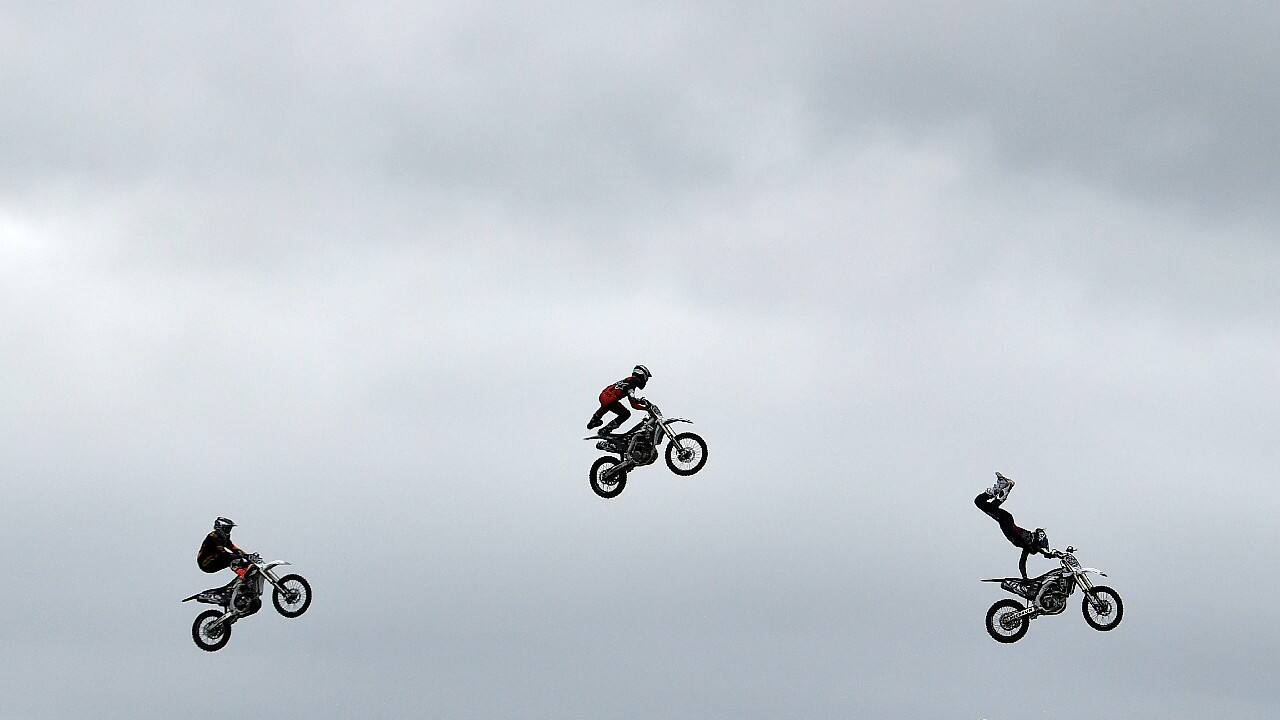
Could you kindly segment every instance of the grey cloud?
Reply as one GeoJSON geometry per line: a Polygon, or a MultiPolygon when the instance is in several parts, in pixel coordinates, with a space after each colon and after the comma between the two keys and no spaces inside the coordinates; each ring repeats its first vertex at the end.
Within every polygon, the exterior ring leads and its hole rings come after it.
{"type": "Polygon", "coordinates": [[[396,5],[325,9],[278,3],[269,7],[29,6],[0,15],[0,158],[0,529],[9,551],[1,715],[152,717],[242,709],[312,717],[990,717],[1075,717],[1082,693],[1108,717],[1267,717],[1277,702],[1266,665],[1280,637],[1267,622],[1247,622],[1278,582],[1264,571],[1276,545],[1272,391],[1279,351],[1269,210],[1276,154],[1253,124],[1270,116],[1269,12],[1008,5],[890,9],[829,5],[396,5]],[[996,596],[976,579],[1012,571],[1017,555],[970,502],[998,468],[1020,480],[1010,509],[1111,573],[1129,608],[1116,633],[1094,634],[1072,609],[1007,648],[985,638],[981,615],[996,596]],[[647,467],[618,500],[601,502],[586,487],[592,444],[578,440],[599,388],[641,360],[657,373],[649,394],[671,413],[691,417],[712,446],[708,469],[689,480],[647,467]],[[263,614],[244,622],[226,650],[210,657],[190,646],[187,594],[222,581],[194,569],[195,547],[215,514],[235,516],[245,546],[295,561],[317,590],[316,606],[297,622],[263,614]]]}

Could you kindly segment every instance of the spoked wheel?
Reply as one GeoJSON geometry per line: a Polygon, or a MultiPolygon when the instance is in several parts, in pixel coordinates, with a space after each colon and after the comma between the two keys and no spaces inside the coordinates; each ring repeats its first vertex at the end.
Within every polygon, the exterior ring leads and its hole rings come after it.
{"type": "Polygon", "coordinates": [[[620,460],[606,456],[598,458],[592,466],[589,475],[589,480],[591,488],[598,496],[608,499],[615,497],[621,493],[626,486],[627,476],[625,472],[615,473],[606,480],[601,477],[605,470],[615,465],[619,464],[620,460]]]}
{"type": "Polygon", "coordinates": [[[273,593],[273,603],[278,612],[286,618],[295,618],[305,613],[312,601],[312,592],[309,584],[302,576],[295,574],[290,574],[281,578],[273,593]]]}
{"type": "Polygon", "coordinates": [[[674,440],[668,443],[665,455],[666,462],[670,470],[677,475],[684,476],[692,475],[701,470],[706,463],[708,452],[706,443],[701,437],[693,433],[682,433],[675,436],[674,440]]]}
{"type": "Polygon", "coordinates": [[[228,643],[231,635],[231,625],[228,621],[219,624],[215,621],[224,614],[217,610],[208,610],[197,616],[192,627],[192,636],[195,643],[202,650],[212,652],[219,650],[228,643]]]}
{"type": "Polygon", "coordinates": [[[992,638],[1001,643],[1012,643],[1017,641],[1025,635],[1029,627],[1029,621],[1028,617],[1012,618],[1013,615],[1025,609],[1023,605],[1017,601],[1010,599],[1003,599],[993,604],[986,615],[986,627],[989,634],[992,638]]]}
{"type": "Polygon", "coordinates": [[[1087,623],[1096,630],[1107,631],[1114,629],[1120,623],[1123,613],[1123,604],[1118,594],[1108,586],[1096,586],[1086,591],[1082,604],[1083,615],[1087,623]]]}

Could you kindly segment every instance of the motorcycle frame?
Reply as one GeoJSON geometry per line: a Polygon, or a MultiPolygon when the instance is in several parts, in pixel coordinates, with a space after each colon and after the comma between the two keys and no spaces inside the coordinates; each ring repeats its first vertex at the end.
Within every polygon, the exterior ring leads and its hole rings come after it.
{"type": "MultiPolygon", "coordinates": [[[[651,402],[646,402],[646,409],[649,417],[622,437],[625,437],[637,432],[651,432],[655,450],[659,447],[664,438],[668,439],[679,451],[683,452],[685,448],[676,439],[676,434],[670,429],[670,425],[683,422],[692,424],[693,421],[682,418],[665,418],[662,414],[660,408],[651,402]],[[652,431],[643,427],[647,423],[653,423],[652,431]]],[[[630,443],[629,441],[618,454],[621,461],[606,470],[601,474],[601,479],[607,479],[619,472],[629,471],[634,465],[626,455],[626,450],[630,443]]],[[[588,437],[587,440],[600,439],[597,437],[588,437]]]]}
{"type": "MultiPolygon", "coordinates": [[[[1106,573],[1098,569],[1090,567],[1081,567],[1077,559],[1074,566],[1067,561],[1067,557],[1076,560],[1072,552],[1058,553],[1057,557],[1062,568],[1040,576],[1046,580],[1056,572],[1055,578],[1070,575],[1073,581],[1067,594],[1068,599],[1078,586],[1090,598],[1089,591],[1093,589],[1094,585],[1087,576],[1091,572],[1107,578],[1106,573]]],[[[1042,582],[1035,598],[1031,599],[1006,589],[1009,593],[1029,601],[1029,605],[1023,610],[1013,614],[1014,619],[1025,617],[1033,618],[1043,613],[1038,598],[1044,587],[1044,582],[1042,582]]]]}
{"type": "MultiPolygon", "coordinates": [[[[247,573],[245,577],[239,578],[236,585],[231,588],[227,605],[222,605],[224,612],[216,621],[216,626],[228,621],[233,622],[241,617],[240,613],[233,608],[236,596],[248,582],[260,582],[265,579],[273,588],[283,593],[287,592],[279,585],[279,579],[274,572],[274,568],[285,565],[291,565],[291,562],[279,560],[266,563],[256,560],[249,560],[250,565],[259,577],[251,577],[252,573],[247,573]]],[[[257,587],[256,597],[261,597],[263,588],[257,587]]],[[[195,599],[199,602],[208,602],[197,599],[199,594],[188,599],[195,599]]]]}

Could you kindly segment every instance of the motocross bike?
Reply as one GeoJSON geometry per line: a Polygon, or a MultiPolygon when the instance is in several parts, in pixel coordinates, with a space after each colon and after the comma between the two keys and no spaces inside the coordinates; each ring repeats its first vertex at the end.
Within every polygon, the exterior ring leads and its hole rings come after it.
{"type": "Polygon", "coordinates": [[[219,650],[229,642],[233,623],[257,612],[262,606],[261,597],[265,582],[273,586],[273,603],[278,612],[286,618],[295,618],[303,614],[311,605],[312,593],[309,583],[300,575],[290,574],[278,577],[274,569],[279,566],[292,564],[284,561],[264,562],[256,552],[238,557],[232,564],[238,577],[223,587],[206,590],[184,599],[221,606],[222,610],[208,610],[197,616],[192,627],[192,636],[195,644],[203,650],[211,652],[219,650]]]}
{"type": "Polygon", "coordinates": [[[597,449],[617,454],[617,458],[606,456],[598,458],[589,471],[589,482],[592,490],[599,496],[606,499],[616,497],[625,489],[629,472],[634,468],[652,464],[659,457],[659,447],[666,439],[665,461],[670,470],[677,475],[690,476],[701,470],[706,463],[708,450],[705,442],[699,435],[689,432],[676,434],[669,428],[672,424],[693,422],[680,418],[665,418],[656,404],[645,400],[646,417],[636,426],[625,433],[602,436],[590,436],[583,439],[597,441],[597,449]]]}
{"type": "Polygon", "coordinates": [[[1096,630],[1109,631],[1118,626],[1123,616],[1123,606],[1120,596],[1110,587],[1092,584],[1086,574],[1094,573],[1107,578],[1106,574],[1095,568],[1082,567],[1074,555],[1076,548],[1068,546],[1065,552],[1051,550],[1045,555],[1058,559],[1062,566],[1033,579],[1013,578],[984,579],[983,582],[999,582],[1001,588],[1028,601],[1029,605],[1025,606],[1016,600],[1006,598],[993,604],[986,614],[986,628],[991,637],[1000,643],[1012,643],[1022,638],[1028,630],[1030,620],[1043,615],[1055,615],[1065,611],[1069,597],[1078,586],[1083,591],[1082,610],[1086,623],[1096,630]]]}

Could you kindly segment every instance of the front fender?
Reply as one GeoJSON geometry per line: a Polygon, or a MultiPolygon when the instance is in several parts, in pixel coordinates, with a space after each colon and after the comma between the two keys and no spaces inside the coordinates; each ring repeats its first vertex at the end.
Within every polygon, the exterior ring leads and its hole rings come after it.
{"type": "Polygon", "coordinates": [[[692,421],[687,419],[681,418],[670,418],[663,421],[664,426],[676,423],[692,423],[692,421]]]}
{"type": "Polygon", "coordinates": [[[278,566],[287,565],[292,565],[292,563],[287,561],[275,561],[262,565],[262,570],[265,572],[270,570],[278,566]]]}
{"type": "Polygon", "coordinates": [[[1100,569],[1086,567],[1082,567],[1075,571],[1079,574],[1094,573],[1099,575],[1103,577],[1108,577],[1106,573],[1099,570],[1100,569]]]}

